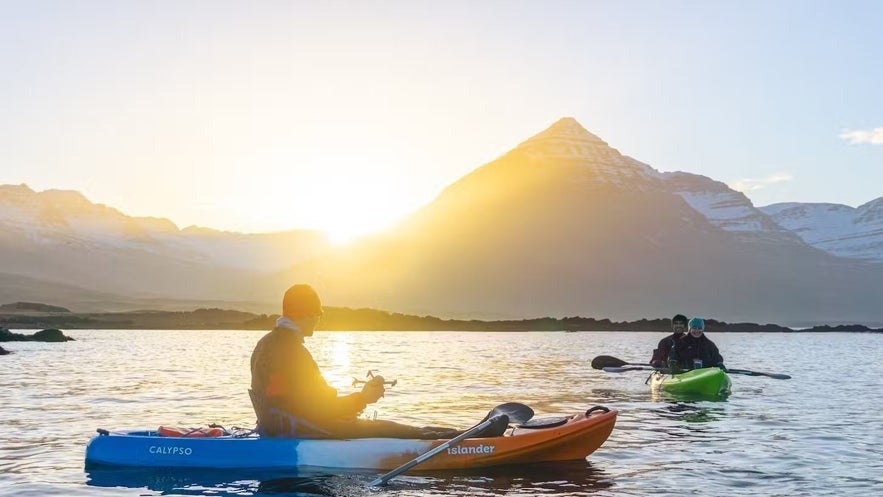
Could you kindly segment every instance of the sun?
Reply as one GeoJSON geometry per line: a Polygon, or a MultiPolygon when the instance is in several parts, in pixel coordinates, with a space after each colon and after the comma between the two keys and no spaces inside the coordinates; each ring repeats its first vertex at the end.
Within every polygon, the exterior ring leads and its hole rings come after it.
{"type": "Polygon", "coordinates": [[[390,180],[373,175],[360,174],[351,172],[346,174],[331,174],[315,178],[313,190],[307,193],[307,204],[311,206],[309,223],[313,228],[324,232],[334,244],[347,244],[361,237],[387,230],[414,208],[399,192],[408,190],[393,184],[390,180]]]}
{"type": "Polygon", "coordinates": [[[332,229],[325,229],[323,232],[331,243],[335,245],[345,245],[353,242],[363,237],[383,230],[381,229],[374,230],[365,228],[361,226],[349,226],[339,225],[332,229]]]}
{"type": "Polygon", "coordinates": [[[335,244],[346,244],[364,236],[384,231],[418,208],[420,203],[408,178],[385,171],[380,167],[363,167],[363,158],[357,155],[326,154],[320,157],[304,159],[304,166],[299,168],[290,166],[291,159],[280,151],[276,153],[265,151],[265,155],[254,158],[258,162],[270,163],[269,172],[262,175],[250,175],[244,170],[236,183],[236,200],[246,213],[245,218],[255,220],[253,231],[280,231],[298,229],[309,229],[325,233],[329,241],[335,244]]]}
{"type": "Polygon", "coordinates": [[[325,233],[331,242],[335,244],[346,244],[354,241],[359,238],[389,229],[402,214],[400,206],[396,205],[392,200],[376,198],[357,188],[347,191],[337,186],[335,195],[322,201],[319,205],[319,209],[314,214],[316,220],[314,226],[325,233]]]}

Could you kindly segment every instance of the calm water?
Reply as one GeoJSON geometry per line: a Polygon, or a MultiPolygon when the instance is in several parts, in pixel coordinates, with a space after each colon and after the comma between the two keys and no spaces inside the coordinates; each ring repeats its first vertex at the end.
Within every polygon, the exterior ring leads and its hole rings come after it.
{"type": "Polygon", "coordinates": [[[364,485],[379,473],[369,472],[346,474],[120,470],[84,471],[84,446],[98,427],[113,429],[155,427],[161,424],[250,426],[254,419],[246,392],[249,382],[248,359],[261,331],[70,331],[77,341],[63,344],[11,343],[3,345],[17,353],[0,358],[0,495],[397,495],[401,496],[472,495],[875,495],[883,494],[883,394],[878,384],[883,374],[883,334],[734,334],[713,336],[730,367],[792,374],[792,381],[733,375],[734,393],[724,401],[681,402],[650,396],[643,372],[608,374],[589,368],[593,356],[607,354],[642,363],[663,333],[320,333],[307,342],[330,382],[342,392],[352,392],[351,379],[373,369],[400,382],[365,413],[397,421],[467,427],[479,421],[492,406],[510,400],[532,405],[538,416],[574,413],[599,404],[620,410],[617,426],[608,442],[585,462],[398,477],[385,489],[365,490],[364,485]]]}

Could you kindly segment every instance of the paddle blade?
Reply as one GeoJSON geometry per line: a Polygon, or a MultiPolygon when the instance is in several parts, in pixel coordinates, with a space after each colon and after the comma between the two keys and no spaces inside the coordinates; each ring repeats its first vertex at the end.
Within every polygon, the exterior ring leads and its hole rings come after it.
{"type": "Polygon", "coordinates": [[[766,375],[764,375],[774,379],[791,379],[791,376],[786,374],[770,373],[766,373],[766,375]]]}
{"type": "Polygon", "coordinates": [[[602,369],[606,367],[619,367],[626,366],[627,362],[615,357],[605,355],[601,355],[594,358],[591,363],[591,367],[594,369],[602,369]]]}
{"type": "Polygon", "coordinates": [[[726,371],[727,373],[748,375],[751,376],[762,376],[769,377],[775,379],[791,379],[791,376],[786,374],[760,372],[748,370],[740,369],[733,369],[727,368],[726,371]]]}
{"type": "Polygon", "coordinates": [[[521,424],[526,422],[531,419],[534,415],[533,409],[526,405],[521,403],[509,402],[497,406],[487,414],[483,421],[485,421],[495,416],[504,415],[508,416],[510,424],[521,424]]]}

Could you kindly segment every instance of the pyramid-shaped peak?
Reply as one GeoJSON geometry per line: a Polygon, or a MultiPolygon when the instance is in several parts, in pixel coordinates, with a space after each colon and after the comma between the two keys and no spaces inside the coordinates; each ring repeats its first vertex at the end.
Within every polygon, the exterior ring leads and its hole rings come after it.
{"type": "Polygon", "coordinates": [[[560,119],[543,131],[535,135],[523,144],[538,144],[548,142],[555,142],[562,141],[574,143],[581,143],[606,146],[608,144],[587,130],[573,117],[565,117],[560,119]]]}
{"type": "Polygon", "coordinates": [[[595,184],[616,185],[631,188],[655,188],[659,186],[659,173],[650,166],[625,156],[598,137],[588,131],[573,117],[566,117],[558,120],[546,129],[523,142],[504,156],[514,158],[516,164],[529,164],[533,167],[541,167],[563,171],[568,167],[575,165],[582,169],[576,170],[568,170],[572,181],[588,181],[595,184]],[[561,169],[554,169],[558,166],[566,166],[561,169]]]}
{"type": "Polygon", "coordinates": [[[546,129],[520,144],[514,151],[536,158],[576,160],[594,162],[604,162],[610,165],[621,162],[623,158],[618,152],[597,136],[589,132],[575,119],[571,117],[566,117],[558,120],[546,129]]]}

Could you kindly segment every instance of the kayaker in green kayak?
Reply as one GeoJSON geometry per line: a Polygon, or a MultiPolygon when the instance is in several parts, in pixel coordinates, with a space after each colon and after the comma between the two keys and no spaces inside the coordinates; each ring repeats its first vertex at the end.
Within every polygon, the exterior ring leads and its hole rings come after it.
{"type": "Polygon", "coordinates": [[[449,438],[460,434],[459,430],[434,427],[415,427],[384,420],[365,420],[356,418],[367,405],[377,402],[385,393],[383,376],[377,376],[367,381],[360,392],[339,396],[336,390],[327,384],[311,354],[304,345],[304,338],[312,335],[323,313],[319,296],[310,285],[298,284],[288,289],[283,298],[281,315],[275,328],[258,341],[251,358],[251,388],[250,393],[258,420],[258,431],[269,436],[294,436],[304,438],[365,438],[374,437],[424,439],[449,438]]]}
{"type": "Polygon", "coordinates": [[[668,366],[668,357],[677,340],[684,336],[687,330],[688,318],[681,314],[676,314],[671,320],[671,326],[673,333],[659,341],[657,348],[653,352],[653,356],[649,363],[653,366],[662,368],[668,366]]]}
{"type": "Polygon", "coordinates": [[[695,317],[688,322],[688,333],[676,340],[671,359],[682,369],[687,370],[711,367],[719,367],[724,369],[723,358],[715,344],[704,334],[705,324],[703,318],[695,317]]]}

